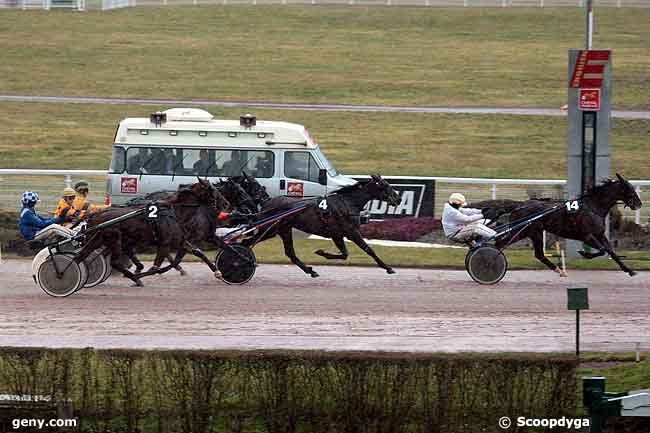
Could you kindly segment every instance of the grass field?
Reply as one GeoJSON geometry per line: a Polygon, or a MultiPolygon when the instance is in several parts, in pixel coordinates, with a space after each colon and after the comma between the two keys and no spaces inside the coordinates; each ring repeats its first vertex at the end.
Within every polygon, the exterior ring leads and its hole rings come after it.
{"type": "MultiPolygon", "coordinates": [[[[566,119],[561,117],[384,113],[357,113],[267,110],[254,110],[259,119],[292,121],[306,125],[337,168],[347,174],[376,172],[386,175],[420,175],[466,177],[538,178],[561,179],[566,177],[566,119]]],[[[3,120],[4,132],[0,140],[0,168],[107,169],[110,161],[110,148],[117,124],[123,117],[144,116],[162,107],[149,106],[18,103],[0,103],[0,116],[3,120]]],[[[611,137],[612,149],[612,171],[618,171],[632,179],[649,178],[647,137],[650,121],[614,119],[611,137]]],[[[219,118],[238,118],[245,110],[209,107],[210,111],[219,118]]]]}
{"type": "MultiPolygon", "coordinates": [[[[458,106],[530,106],[561,107],[566,101],[567,49],[584,47],[584,11],[580,8],[460,8],[309,6],[185,6],[133,8],[104,12],[72,13],[68,11],[0,11],[0,88],[2,93],[53,95],[89,95],[119,97],[216,98],[221,99],[458,106]]],[[[594,47],[613,49],[614,74],[613,101],[616,108],[650,108],[647,96],[650,61],[650,9],[626,8],[596,8],[594,47]]]]}

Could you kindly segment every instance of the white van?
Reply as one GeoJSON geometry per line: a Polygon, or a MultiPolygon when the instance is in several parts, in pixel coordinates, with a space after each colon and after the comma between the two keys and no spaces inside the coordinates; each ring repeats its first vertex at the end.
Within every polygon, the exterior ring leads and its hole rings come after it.
{"type": "Polygon", "coordinates": [[[217,120],[207,111],[190,108],[175,108],[153,114],[148,118],[127,118],[120,122],[114,140],[111,164],[108,177],[106,200],[107,204],[122,204],[135,197],[162,190],[176,190],[179,184],[195,183],[197,176],[206,177],[214,182],[221,178],[241,175],[243,169],[264,185],[271,196],[320,196],[356,181],[337,173],[303,125],[273,121],[258,121],[251,115],[242,116],[239,120],[217,120]]]}

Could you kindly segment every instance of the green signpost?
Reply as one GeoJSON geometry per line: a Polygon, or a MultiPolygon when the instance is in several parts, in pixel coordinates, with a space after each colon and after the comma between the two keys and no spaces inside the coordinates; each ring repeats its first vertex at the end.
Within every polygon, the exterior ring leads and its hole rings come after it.
{"type": "Polygon", "coordinates": [[[589,309],[588,298],[588,288],[567,288],[568,300],[568,310],[576,310],[576,358],[579,358],[579,344],[580,322],[580,310],[585,310],[589,309]]]}

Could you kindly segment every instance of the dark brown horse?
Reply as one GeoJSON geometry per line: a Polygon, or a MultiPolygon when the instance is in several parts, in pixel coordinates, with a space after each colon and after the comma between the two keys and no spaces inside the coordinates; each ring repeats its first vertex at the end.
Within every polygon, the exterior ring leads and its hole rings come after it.
{"type": "Polygon", "coordinates": [[[632,276],[637,273],[625,265],[612,248],[605,234],[605,219],[611,208],[620,201],[626,206],[634,210],[639,209],[642,203],[633,186],[620,175],[616,174],[618,180],[608,180],[590,190],[579,199],[570,201],[534,200],[520,202],[506,201],[499,203],[484,204],[484,214],[489,218],[494,218],[503,213],[509,212],[511,221],[520,221],[557,206],[557,210],[534,222],[497,239],[495,246],[499,249],[525,238],[530,238],[533,244],[536,258],[553,271],[566,275],[544,255],[543,230],[564,238],[578,240],[595,249],[596,253],[579,252],[585,257],[589,259],[607,254],[619,265],[620,269],[632,276]]]}
{"type": "Polygon", "coordinates": [[[91,251],[106,246],[106,254],[110,254],[113,266],[138,285],[142,285],[140,277],[165,272],[178,265],[187,251],[200,258],[216,273],[216,267],[194,243],[203,240],[219,244],[213,233],[218,225],[217,213],[230,205],[208,181],[200,180],[188,188],[182,188],[167,199],[154,202],[146,207],[145,211],[119,222],[93,232],[93,228],[142,209],[142,207],[127,207],[111,208],[95,213],[88,218],[88,224],[86,229],[89,234],[84,246],[75,260],[82,261],[91,251]],[[146,272],[133,274],[118,262],[126,244],[141,246],[157,246],[157,254],[152,268],[146,272]],[[177,254],[169,266],[161,268],[162,261],[173,251],[177,254]]]}
{"type": "Polygon", "coordinates": [[[344,236],[352,241],[375,260],[377,264],[390,274],[395,273],[393,269],[384,263],[364,240],[359,230],[361,213],[368,202],[375,199],[385,201],[390,205],[395,206],[399,205],[401,199],[388,182],[377,175],[372,175],[371,179],[362,181],[350,186],[346,186],[326,196],[309,199],[304,199],[292,197],[276,197],[266,202],[263,207],[263,214],[272,214],[282,210],[305,206],[303,211],[280,220],[276,225],[260,233],[258,238],[247,239],[244,243],[248,245],[279,235],[282,239],[286,256],[301,269],[313,277],[318,277],[318,273],[304,263],[297,257],[293,244],[292,229],[295,228],[305,232],[332,239],[339,250],[340,254],[334,254],[318,249],[315,253],[327,259],[347,259],[348,253],[344,240],[344,236]]]}

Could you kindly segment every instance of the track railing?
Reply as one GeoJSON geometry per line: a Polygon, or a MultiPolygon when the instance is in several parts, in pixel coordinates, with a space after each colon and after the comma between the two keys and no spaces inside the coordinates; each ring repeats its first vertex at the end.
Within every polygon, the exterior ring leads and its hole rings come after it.
{"type": "MultiPolygon", "coordinates": [[[[103,202],[106,188],[106,170],[62,170],[0,169],[0,209],[16,209],[20,207],[20,196],[24,190],[32,190],[38,192],[42,200],[41,209],[54,209],[64,187],[71,186],[82,178],[90,183],[90,199],[97,204],[103,202]]],[[[567,199],[565,191],[566,180],[556,179],[501,179],[442,177],[388,176],[401,179],[425,180],[435,181],[435,215],[441,215],[442,207],[451,193],[459,191],[464,193],[471,202],[497,198],[519,200],[539,198],[567,199]]],[[[625,210],[624,217],[633,219],[638,224],[647,223],[650,216],[650,205],[635,211],[625,210]]],[[[650,203],[650,180],[631,180],[643,202],[650,203]]],[[[350,175],[355,178],[363,175],[350,175]]]]}

